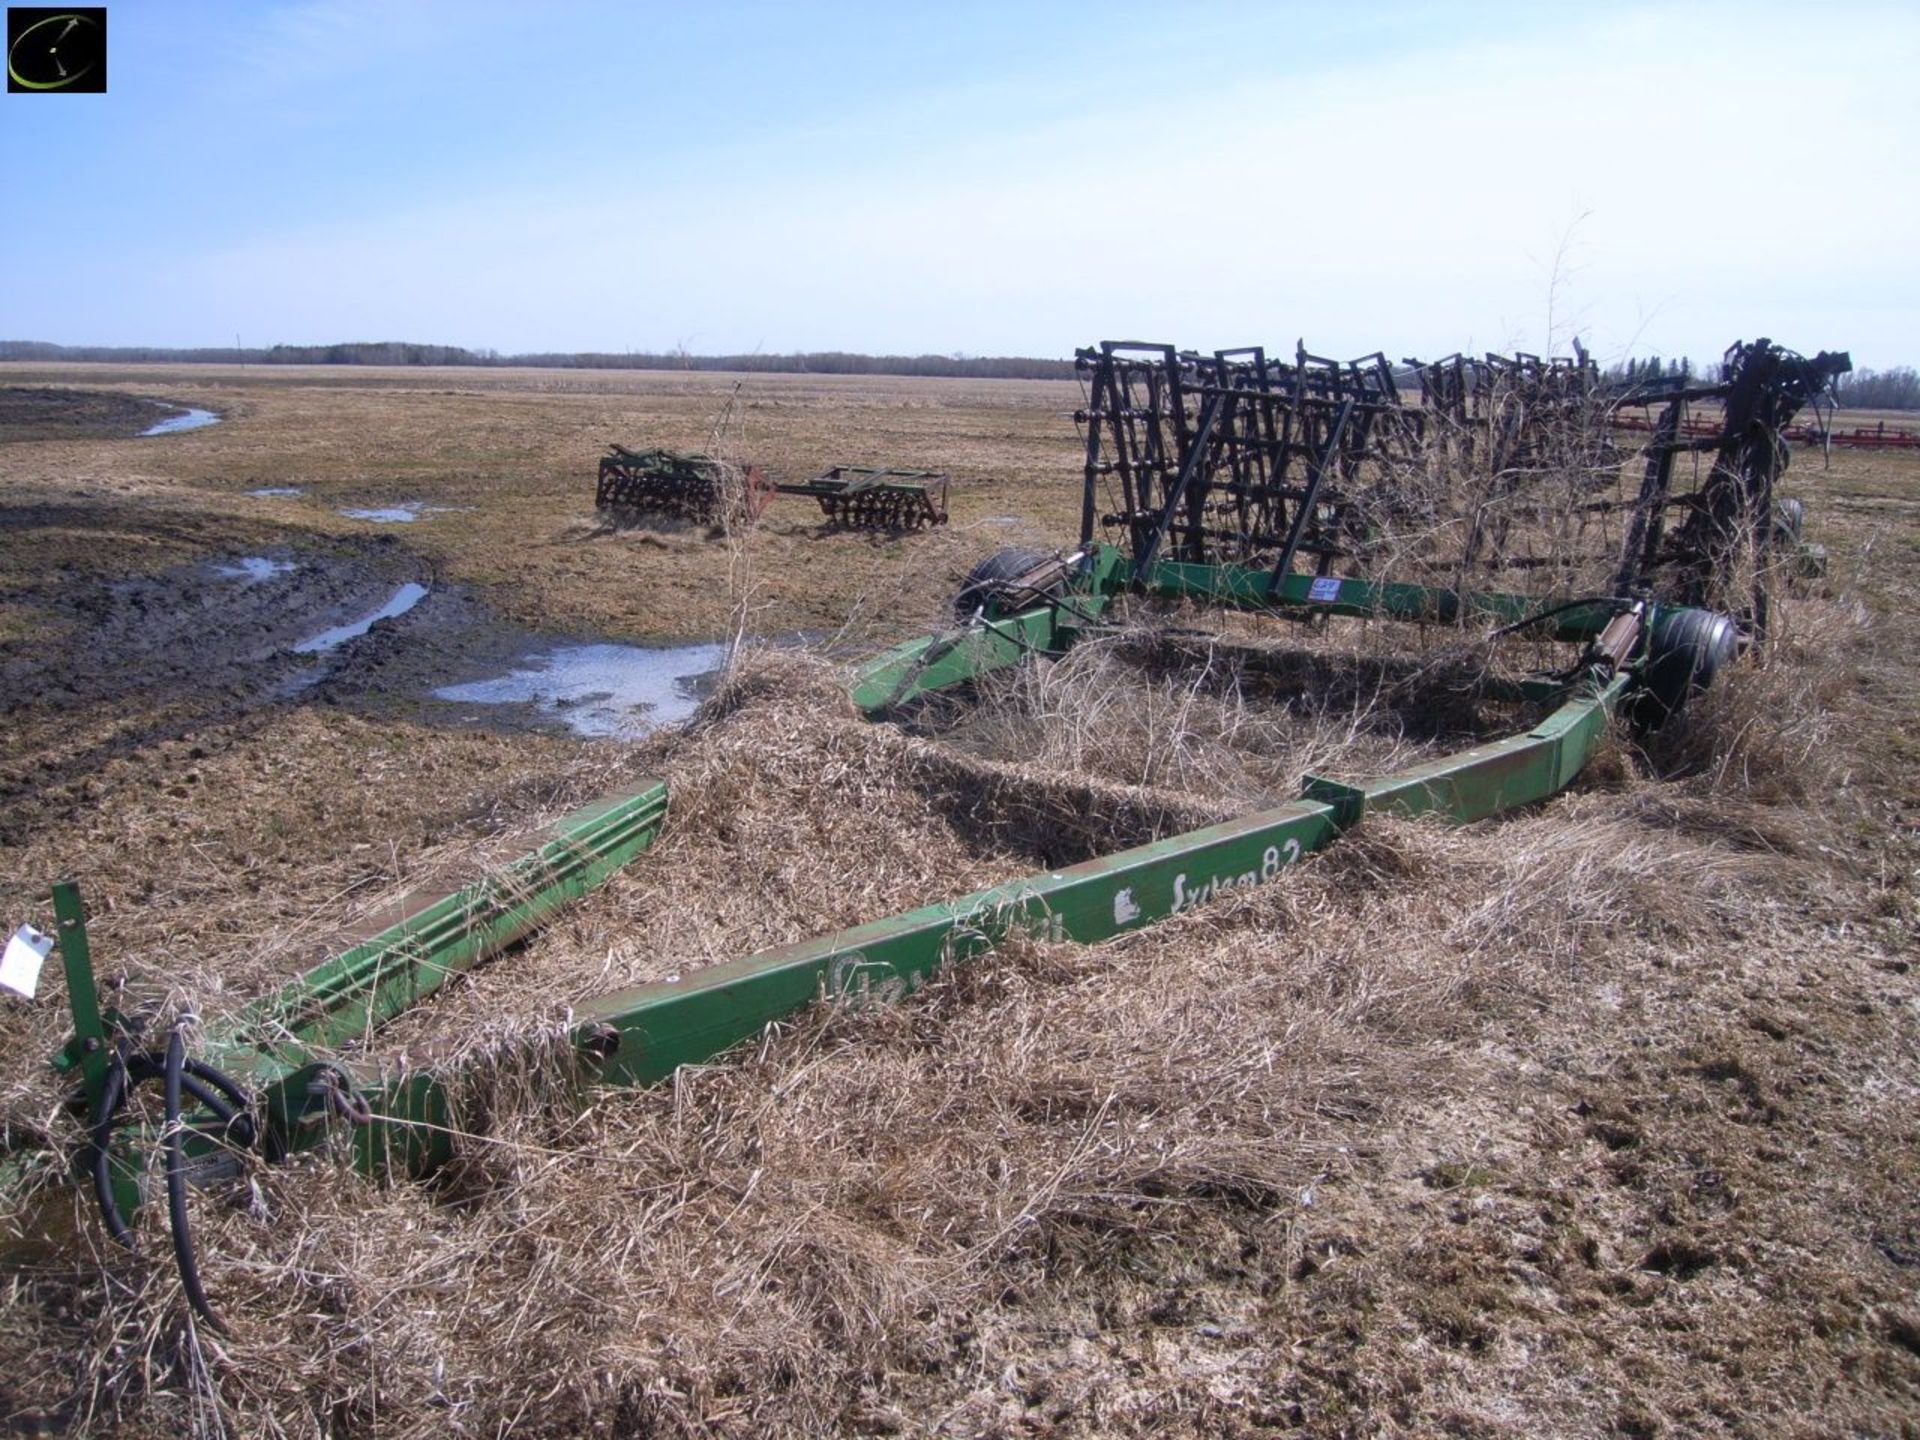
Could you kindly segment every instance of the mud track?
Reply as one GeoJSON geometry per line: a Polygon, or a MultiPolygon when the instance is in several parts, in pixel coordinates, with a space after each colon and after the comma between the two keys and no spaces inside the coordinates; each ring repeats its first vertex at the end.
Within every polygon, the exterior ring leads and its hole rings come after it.
{"type": "Polygon", "coordinates": [[[151,425],[163,419],[176,407],[122,394],[37,387],[0,387],[0,443],[48,440],[114,439],[138,436],[151,425]]]}
{"type": "MultiPolygon", "coordinates": [[[[391,535],[324,540],[300,537],[168,566],[152,574],[102,581],[72,567],[57,567],[0,591],[0,598],[34,616],[34,642],[0,640],[0,720],[16,737],[9,766],[0,770],[0,843],[20,843],[44,825],[73,818],[90,798],[89,779],[114,759],[221,728],[257,729],[272,713],[292,705],[338,706],[369,716],[402,717],[453,727],[538,731],[564,728],[530,705],[461,706],[433,698],[435,687],[496,674],[530,651],[559,639],[500,622],[471,591],[439,582],[430,563],[391,535]],[[336,638],[401,597],[404,586],[427,592],[402,614],[376,619],[361,632],[336,638]]],[[[87,507],[49,504],[9,508],[0,523],[20,535],[78,529],[99,520],[87,507]]],[[[205,550],[207,536],[185,521],[178,535],[158,537],[205,550]]]]}

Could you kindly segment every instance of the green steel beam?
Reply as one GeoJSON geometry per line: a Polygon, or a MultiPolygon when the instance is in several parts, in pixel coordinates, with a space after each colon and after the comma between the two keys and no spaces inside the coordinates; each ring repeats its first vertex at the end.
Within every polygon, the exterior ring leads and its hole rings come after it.
{"type": "MultiPolygon", "coordinates": [[[[445,897],[425,903],[397,923],[321,965],[241,1013],[232,1027],[208,1037],[215,1054],[252,1047],[260,1053],[243,1067],[258,1081],[307,1063],[309,1048],[333,1049],[359,1039],[443,986],[449,979],[523,938],[559,909],[597,887],[654,841],[667,815],[667,785],[657,780],[634,792],[608,797],[563,818],[551,828],[552,838],[535,851],[445,897]]],[[[225,1068],[231,1056],[214,1059],[225,1068]]]]}
{"type": "MultiPolygon", "coordinates": [[[[1342,616],[1450,623],[1477,616],[1496,623],[1514,623],[1536,613],[1542,604],[1537,597],[1493,592],[1467,592],[1409,584],[1290,574],[1275,591],[1270,570],[1161,560],[1153,566],[1144,583],[1148,592],[1170,598],[1185,598],[1249,609],[1301,609],[1342,616]]],[[[1570,609],[1543,623],[1543,631],[1563,640],[1584,640],[1598,633],[1621,606],[1609,601],[1597,601],[1570,609]]]]}
{"type": "MultiPolygon", "coordinates": [[[[245,1083],[262,1086],[311,1067],[315,1050],[326,1051],[363,1039],[383,1023],[444,985],[448,980],[527,935],[561,907],[594,889],[653,842],[667,815],[667,785],[655,780],[636,790],[601,799],[555,822],[541,847],[451,894],[419,903],[394,925],[320,964],[208,1032],[205,1059],[245,1083]]],[[[53,1060],[57,1070],[89,1065],[94,1052],[104,1074],[105,1053],[86,1050],[85,1036],[105,1034],[87,962],[84,929],[77,924],[79,898],[66,887],[55,890],[76,1036],[53,1060]]],[[[89,1099],[99,1092],[91,1070],[87,1070],[89,1099]]]]}
{"type": "MultiPolygon", "coordinates": [[[[1373,813],[1440,814],[1462,823],[1546,799],[1569,783],[1596,747],[1631,677],[1595,674],[1579,684],[1560,709],[1530,732],[1385,777],[1350,784],[1310,778],[1307,799],[1057,870],[1045,872],[814,940],[791,944],[675,978],[611,993],[576,1007],[570,1034],[587,1076],[600,1083],[645,1084],[664,1080],[682,1065],[702,1062],[759,1033],[765,1025],[822,1000],[895,1000],[910,994],[943,964],[978,956],[1014,934],[1093,944],[1276,877],[1283,869],[1373,813]]],[[[447,1088],[453,1078],[418,1060],[399,1065],[369,1061],[343,1067],[353,1089],[369,1098],[376,1119],[353,1133],[356,1158],[369,1172],[422,1172],[447,1158],[455,1119],[447,1088]]],[[[303,1105],[291,1082],[281,1103],[292,1147],[323,1134],[324,1127],[297,1128],[303,1105]]]]}
{"type": "MultiPolygon", "coordinates": [[[[915,638],[882,653],[861,667],[849,691],[865,713],[879,714],[928,694],[958,686],[985,674],[1017,664],[1031,653],[1056,653],[1068,647],[1132,581],[1122,552],[1102,544],[1091,549],[1068,590],[1059,599],[1007,615],[984,617],[957,631],[915,638]]],[[[1460,592],[1426,586],[1293,574],[1275,588],[1270,570],[1161,560],[1150,567],[1143,585],[1148,594],[1248,609],[1294,610],[1354,617],[1452,624],[1473,617],[1509,625],[1535,615],[1540,603],[1535,597],[1500,593],[1460,592]]],[[[1543,620],[1541,632],[1569,642],[1593,638],[1621,607],[1609,600],[1580,604],[1543,620]]]]}
{"type": "Polygon", "coordinates": [[[1124,556],[1114,547],[1100,545],[1083,558],[1068,592],[1059,600],[1004,616],[988,615],[955,632],[919,637],[887,650],[861,666],[849,691],[857,705],[868,714],[882,713],[924,695],[956,686],[992,671],[1012,666],[1034,653],[1056,653],[1071,644],[1085,626],[1097,621],[1124,582],[1124,556]]]}
{"type": "Polygon", "coordinates": [[[61,1070],[79,1068],[89,1109],[97,1104],[105,1082],[109,1061],[110,1035],[100,1006],[85,923],[85,911],[77,886],[71,881],[60,881],[53,888],[57,935],[74,1026],[72,1036],[54,1061],[61,1070]]]}
{"type": "MultiPolygon", "coordinates": [[[[1632,675],[1598,669],[1559,693],[1560,709],[1526,733],[1382,777],[1351,782],[1310,776],[1297,802],[675,978],[612,993],[577,1007],[568,1033],[589,1081],[652,1084],[756,1035],[765,1025],[823,999],[897,999],[914,991],[938,966],[979,955],[1015,934],[1092,944],[1187,910],[1230,890],[1261,884],[1373,813],[1438,814],[1461,823],[1542,800],[1567,785],[1590,756],[1632,675]]],[[[368,1101],[373,1118],[351,1129],[356,1159],[369,1172],[423,1172],[450,1154],[458,1061],[340,1059],[337,1050],[518,936],[652,841],[664,816],[665,786],[656,785],[568,817],[553,841],[502,873],[425,908],[262,1001],[219,1036],[209,1058],[259,1089],[275,1149],[306,1149],[336,1130],[344,1093],[368,1101]]],[[[951,643],[929,639],[898,647],[865,668],[855,698],[893,703],[1069,643],[1118,590],[1119,552],[1105,547],[1084,561],[1079,587],[1058,602],[986,621],[951,643]]],[[[1155,567],[1149,582],[1158,593],[1203,595],[1216,603],[1319,606],[1340,613],[1447,619],[1462,603],[1449,592],[1292,576],[1277,599],[1254,588],[1271,584],[1267,573],[1166,563],[1155,567]]],[[[1496,618],[1531,612],[1520,597],[1472,597],[1468,604],[1496,618]]],[[[1561,624],[1569,638],[1596,631],[1608,616],[1575,613],[1561,624]]]]}

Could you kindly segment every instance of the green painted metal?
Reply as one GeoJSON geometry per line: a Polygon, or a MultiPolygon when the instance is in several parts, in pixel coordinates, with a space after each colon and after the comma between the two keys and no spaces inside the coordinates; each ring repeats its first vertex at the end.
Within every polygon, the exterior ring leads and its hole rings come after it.
{"type": "MultiPolygon", "coordinates": [[[[563,906],[600,885],[654,841],[665,821],[668,791],[665,782],[652,782],[637,790],[604,798],[557,821],[541,847],[447,896],[422,902],[396,923],[303,974],[225,1023],[211,1026],[205,1041],[209,1061],[251,1086],[269,1085],[295,1074],[311,1077],[317,1055],[359,1040],[460,973],[522,938],[563,906]]],[[[53,1061],[58,1069],[86,1066],[88,1100],[96,1098],[105,1073],[107,1028],[98,1008],[77,891],[68,883],[54,891],[75,1034],[53,1061]],[[89,1048],[89,1036],[103,1043],[89,1048]]]]}
{"type": "Polygon", "coordinates": [[[1018,663],[1031,654],[1063,651],[1089,625],[1097,622],[1120,585],[1125,572],[1124,556],[1114,547],[1100,546],[1084,557],[1068,593],[1058,601],[1007,615],[989,614],[970,626],[950,633],[918,637],[881,653],[860,667],[849,690],[856,704],[866,713],[881,713],[925,695],[960,685],[986,673],[1018,663]]]}
{"type": "MultiPolygon", "coordinates": [[[[1306,799],[1054,871],[1045,872],[814,940],[791,944],[674,979],[614,992],[576,1007],[570,1035],[587,1075],[602,1083],[653,1084],[759,1034],[764,1026],[822,1000],[897,1000],[913,993],[937,967],[978,956],[1014,934],[1093,944],[1277,877],[1285,868],[1374,813],[1443,816],[1462,823],[1543,800],[1566,786],[1593,752],[1631,678],[1597,671],[1575,686],[1561,708],[1527,733],[1385,777],[1349,783],[1312,777],[1306,799]]],[[[428,1061],[403,1067],[371,1061],[347,1066],[348,1079],[372,1100],[376,1121],[354,1133],[355,1157],[371,1172],[428,1170],[448,1156],[455,1112],[446,1092],[452,1077],[428,1061]]]]}
{"type": "MultiPolygon", "coordinates": [[[[260,1096],[275,1150],[300,1150],[318,1139],[330,1114],[325,1079],[340,1072],[331,1052],[369,1035],[381,1024],[444,985],[449,979],[528,934],[561,907],[598,886],[653,842],[666,819],[668,789],[659,781],[594,802],[556,822],[541,847],[450,895],[421,903],[396,923],[289,982],[228,1022],[208,1027],[203,1058],[260,1096]]],[[[97,1107],[114,1039],[99,1008],[78,890],[65,881],[53,892],[75,1033],[52,1061],[63,1072],[79,1066],[89,1110],[97,1107]]],[[[124,1214],[139,1207],[142,1143],[124,1134],[115,1145],[115,1188],[124,1214]]],[[[196,1134],[186,1141],[189,1155],[197,1161],[220,1150],[217,1142],[196,1134]]]]}
{"type": "Polygon", "coordinates": [[[1456,823],[1466,823],[1543,799],[1570,785],[1597,746],[1611,714],[1631,684],[1631,676],[1622,673],[1601,684],[1592,684],[1525,734],[1498,740],[1373,780],[1347,782],[1316,776],[1306,776],[1304,790],[1307,797],[1335,806],[1344,824],[1354,823],[1368,813],[1390,813],[1407,817],[1437,813],[1456,823]]]}
{"type": "MultiPolygon", "coordinates": [[[[1411,584],[1289,574],[1276,590],[1271,572],[1262,568],[1161,561],[1152,567],[1144,583],[1149,593],[1250,609],[1300,609],[1341,616],[1449,623],[1476,616],[1496,624],[1516,623],[1540,610],[1538,597],[1492,592],[1461,592],[1411,584]]],[[[1580,640],[1596,634],[1620,607],[1612,602],[1600,601],[1575,607],[1543,623],[1543,631],[1563,640],[1580,640]]]]}
{"type": "Polygon", "coordinates": [[[109,1035],[99,1002],[85,922],[85,910],[77,887],[73,881],[59,881],[53,888],[57,934],[74,1028],[69,1042],[54,1059],[57,1070],[81,1069],[84,1093],[90,1108],[97,1104],[105,1082],[109,1060],[109,1035]]]}
{"type": "MultiPolygon", "coordinates": [[[[940,966],[976,956],[1017,934],[1093,944],[1192,908],[1226,892],[1260,884],[1374,813],[1438,814],[1461,823],[1542,800],[1568,785],[1591,754],[1633,674],[1599,665],[1555,693],[1561,707],[1527,732],[1386,776],[1359,780],[1310,777],[1296,802],[660,982],[611,993],[576,1007],[568,1029],[583,1083],[654,1083],[758,1034],[768,1024],[822,1000],[862,1001],[904,998],[940,966]]],[[[209,1058],[257,1087],[275,1149],[307,1149],[337,1130],[342,1094],[368,1101],[372,1118],[351,1128],[356,1161],[371,1173],[423,1173],[450,1154],[460,1059],[339,1059],[337,1047],[358,1038],[484,955],[516,938],[652,840],[664,813],[666,787],[660,784],[570,817],[555,840],[504,873],[439,901],[291,984],[216,1038],[209,1058]]],[[[990,614],[958,636],[925,638],[891,650],[864,667],[853,692],[863,707],[874,710],[1073,643],[1126,584],[1124,555],[1104,546],[1086,555],[1067,594],[1013,615],[990,614]]],[[[1317,607],[1336,613],[1444,620],[1479,612],[1502,622],[1532,614],[1530,600],[1291,576],[1273,594],[1265,571],[1165,563],[1151,569],[1149,589],[1233,605],[1317,607]]],[[[1597,606],[1560,616],[1555,628],[1570,639],[1594,634],[1613,612],[1597,606]]]]}
{"type": "MultiPolygon", "coordinates": [[[[849,692],[863,711],[875,715],[1018,663],[1032,653],[1058,653],[1073,643],[1131,583],[1131,570],[1120,550],[1100,544],[1087,551],[1067,592],[1053,601],[1008,615],[989,615],[967,627],[944,634],[918,637],[888,650],[861,667],[849,692]]],[[[1352,617],[1454,624],[1474,616],[1494,624],[1512,624],[1536,613],[1540,602],[1532,596],[1457,591],[1416,585],[1291,574],[1275,587],[1272,573],[1264,568],[1158,561],[1148,568],[1142,586],[1150,594],[1245,609],[1292,610],[1352,617]]],[[[1542,634],[1575,642],[1595,636],[1620,607],[1610,601],[1577,605],[1542,621],[1542,634]]]]}
{"type": "Polygon", "coordinates": [[[666,819],[667,784],[655,781],[634,792],[605,798],[560,820],[543,846],[456,892],[422,906],[392,926],[317,967],[245,1010],[231,1027],[208,1038],[217,1051],[257,1046],[262,1055],[243,1066],[256,1080],[307,1063],[309,1048],[333,1049],[362,1037],[445,984],[447,980],[528,934],[561,907],[593,889],[651,844],[666,819]]]}

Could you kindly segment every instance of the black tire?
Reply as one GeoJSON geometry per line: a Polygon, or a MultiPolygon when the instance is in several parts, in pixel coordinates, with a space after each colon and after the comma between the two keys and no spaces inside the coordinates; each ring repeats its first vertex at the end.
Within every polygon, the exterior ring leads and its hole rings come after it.
{"type": "Polygon", "coordinates": [[[968,621],[984,605],[989,607],[997,591],[1007,582],[1045,562],[1049,557],[1043,552],[1017,547],[1011,547],[997,551],[978,562],[968,574],[954,601],[954,613],[957,620],[968,621]]]}
{"type": "Polygon", "coordinates": [[[1727,615],[1699,608],[1681,608],[1661,611],[1654,625],[1631,705],[1632,719],[1644,729],[1656,729],[1681,711],[1693,696],[1706,690],[1720,669],[1732,660],[1738,651],[1739,633],[1735,621],[1727,615]]]}
{"type": "Polygon", "coordinates": [[[1797,498],[1786,498],[1776,502],[1774,522],[1774,542],[1777,547],[1790,550],[1802,540],[1805,520],[1805,506],[1803,501],[1797,498]]]}

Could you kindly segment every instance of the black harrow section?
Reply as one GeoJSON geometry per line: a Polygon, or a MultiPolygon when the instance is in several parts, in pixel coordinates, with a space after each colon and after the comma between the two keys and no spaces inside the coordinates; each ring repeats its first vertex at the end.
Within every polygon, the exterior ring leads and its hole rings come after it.
{"type": "Polygon", "coordinates": [[[1141,575],[1157,559],[1254,564],[1272,560],[1282,573],[1299,557],[1320,574],[1352,549],[1355,502],[1378,487],[1389,467],[1417,444],[1418,419],[1404,407],[1384,354],[1342,363],[1297,350],[1291,362],[1271,358],[1259,347],[1200,356],[1165,345],[1109,342],[1076,354],[1076,365],[1089,380],[1089,406],[1075,416],[1087,428],[1082,543],[1093,541],[1097,525],[1118,533],[1141,575]]]}
{"type": "Polygon", "coordinates": [[[1786,524],[1773,490],[1790,462],[1786,436],[1797,413],[1853,367],[1848,353],[1823,351],[1809,359],[1764,339],[1736,343],[1725,352],[1719,383],[1703,386],[1684,374],[1612,396],[1615,423],[1633,407],[1643,407],[1648,417],[1632,427],[1649,429],[1642,482],[1633,503],[1614,584],[1623,593],[1660,592],[1688,605],[1736,609],[1760,632],[1768,622],[1770,579],[1779,549],[1799,544],[1800,510],[1786,524]],[[1676,458],[1689,452],[1711,454],[1714,460],[1698,483],[1676,485],[1676,458]]]}
{"type": "MultiPolygon", "coordinates": [[[[1157,560],[1267,567],[1274,573],[1369,574],[1396,566],[1409,578],[1465,585],[1486,584],[1490,572],[1547,570],[1536,589],[1611,585],[1613,593],[1723,606],[1749,549],[1779,543],[1771,488],[1787,461],[1782,435],[1799,408],[1851,365],[1844,354],[1803,359],[1763,339],[1728,350],[1721,382],[1624,389],[1603,385],[1597,364],[1577,342],[1572,358],[1488,354],[1390,364],[1382,353],[1340,362],[1295,347],[1289,359],[1252,347],[1201,354],[1161,344],[1112,341],[1076,352],[1088,402],[1076,415],[1086,439],[1081,543],[1108,538],[1132,555],[1138,578],[1157,560]],[[1638,453],[1620,447],[1620,408],[1659,403],[1667,408],[1638,453]],[[1690,449],[1715,453],[1713,468],[1692,494],[1674,494],[1674,456],[1690,449]],[[1630,474],[1638,454],[1646,472],[1636,496],[1630,474]],[[1688,420],[1688,406],[1699,406],[1712,425],[1688,420]]],[[[1765,597],[1757,594],[1746,614],[1764,627],[1765,597]]]]}

